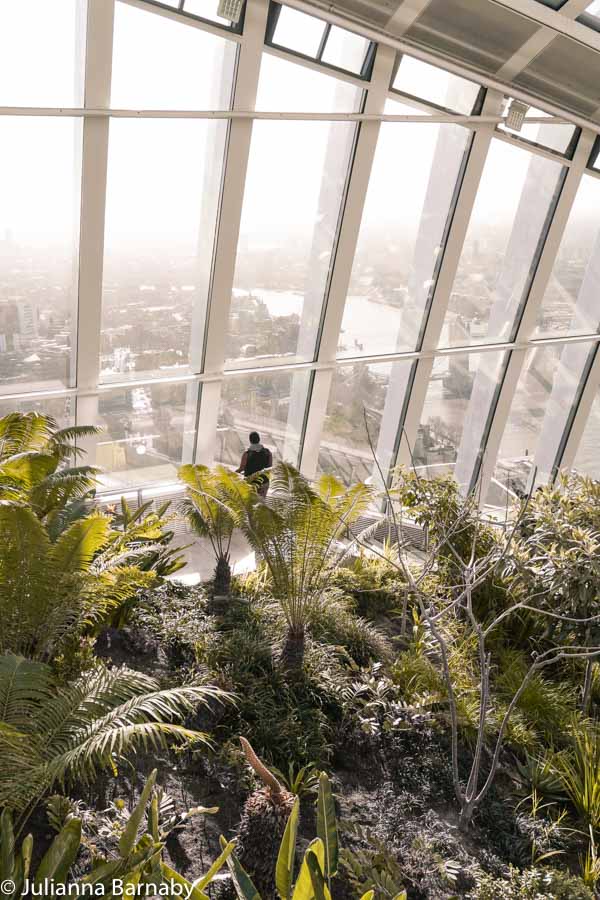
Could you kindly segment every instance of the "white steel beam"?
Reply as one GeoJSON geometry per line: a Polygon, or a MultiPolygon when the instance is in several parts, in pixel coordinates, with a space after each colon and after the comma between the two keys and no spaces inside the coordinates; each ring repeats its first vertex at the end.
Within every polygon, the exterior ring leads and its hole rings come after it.
{"type": "MultiPolygon", "coordinates": [[[[227,331],[234,279],[237,249],[252,134],[252,118],[240,118],[231,121],[225,161],[219,220],[214,250],[212,278],[205,333],[204,372],[210,375],[222,372],[226,348],[227,331]]],[[[233,103],[233,110],[253,110],[256,100],[268,10],[268,0],[249,0],[246,7],[243,39],[239,47],[233,103]]],[[[220,399],[220,383],[213,382],[202,388],[195,461],[206,464],[213,464],[215,450],[215,439],[220,399]]]]}
{"type": "MultiPolygon", "coordinates": [[[[372,120],[361,123],[357,139],[333,264],[317,353],[317,362],[322,363],[335,363],[338,341],[367,192],[380,129],[380,121],[372,120]]],[[[314,477],[317,468],[319,447],[333,371],[315,371],[312,395],[306,426],[301,458],[301,470],[309,478],[314,477]]],[[[372,76],[365,104],[365,113],[369,115],[379,115],[383,113],[393,69],[395,54],[389,47],[378,46],[372,76]]]]}
{"type": "Polygon", "coordinates": [[[400,4],[398,8],[390,18],[385,27],[393,34],[399,36],[403,34],[415,22],[431,3],[431,0],[404,0],[400,4]]]}
{"type": "MultiPolygon", "coordinates": [[[[525,346],[535,329],[541,305],[549,282],[560,245],[568,220],[590,153],[593,137],[592,133],[584,132],[580,137],[571,168],[567,172],[561,193],[554,212],[531,286],[515,336],[515,343],[525,346]]],[[[481,496],[484,501],[493,474],[501,442],[526,356],[526,349],[511,352],[506,371],[503,378],[482,458],[481,470],[478,479],[481,496]]]]}
{"type": "MultiPolygon", "coordinates": [[[[397,462],[409,466],[411,462],[411,453],[416,441],[434,361],[433,354],[438,345],[471,216],[494,131],[493,125],[483,125],[474,135],[444,251],[421,343],[420,349],[431,354],[418,360],[403,426],[406,438],[399,442],[397,462]]],[[[503,96],[495,92],[488,92],[483,112],[487,114],[497,112],[503,96]]]]}
{"type": "MultiPolygon", "coordinates": [[[[76,381],[78,393],[76,416],[78,424],[96,423],[98,407],[97,390],[100,356],[104,238],[109,127],[109,118],[92,118],[84,118],[83,130],[79,262],[76,381]]],[[[108,108],[110,104],[114,12],[114,0],[88,0],[84,102],[85,108],[108,108]]],[[[95,441],[86,443],[87,462],[93,465],[95,453],[95,441]]]]}

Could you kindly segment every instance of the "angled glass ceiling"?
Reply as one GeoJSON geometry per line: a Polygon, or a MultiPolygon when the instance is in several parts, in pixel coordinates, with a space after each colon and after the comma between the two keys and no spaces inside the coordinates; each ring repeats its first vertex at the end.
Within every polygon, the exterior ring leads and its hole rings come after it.
{"type": "MultiPolygon", "coordinates": [[[[591,449],[598,424],[600,318],[596,302],[600,280],[600,170],[594,131],[561,121],[532,105],[521,130],[510,129],[504,118],[512,101],[457,71],[376,45],[366,36],[285,5],[247,0],[239,25],[232,27],[210,0],[63,0],[58,4],[30,0],[27,12],[15,3],[0,8],[0,334],[0,415],[12,409],[46,411],[63,424],[95,422],[103,430],[87,451],[102,469],[105,490],[169,494],[182,461],[237,465],[250,430],[258,429],[277,458],[290,459],[312,478],[318,471],[333,471],[346,481],[378,478],[371,447],[382,470],[410,460],[425,477],[452,472],[465,490],[478,485],[489,506],[499,507],[565,463],[600,478],[600,462],[591,449]]],[[[499,41],[518,49],[524,35],[508,31],[480,39],[477,52],[489,61],[500,52],[499,41]]],[[[464,0],[452,0],[457,16],[467,15],[464,0]]],[[[433,2],[426,15],[442,15],[443,4],[433,2]]]]}

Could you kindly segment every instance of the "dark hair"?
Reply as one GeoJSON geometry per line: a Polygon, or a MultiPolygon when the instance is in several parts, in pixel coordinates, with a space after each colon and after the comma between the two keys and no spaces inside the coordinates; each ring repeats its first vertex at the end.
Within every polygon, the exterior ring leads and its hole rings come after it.
{"type": "Polygon", "coordinates": [[[258,432],[254,431],[250,433],[249,438],[251,444],[255,444],[260,443],[260,435],[258,432]]]}

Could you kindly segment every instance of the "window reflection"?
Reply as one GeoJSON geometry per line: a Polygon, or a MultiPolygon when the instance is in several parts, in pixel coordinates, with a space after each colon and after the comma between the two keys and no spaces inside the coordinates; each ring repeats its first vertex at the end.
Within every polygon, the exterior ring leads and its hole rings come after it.
{"type": "MultiPolygon", "coordinates": [[[[210,34],[183,21],[176,21],[124,3],[116,3],[115,10],[111,102],[112,108],[135,109],[195,110],[228,109],[230,104],[236,44],[229,40],[210,34]]],[[[179,165],[179,147],[173,144],[170,151],[164,158],[164,165],[179,165]]]]}
{"type": "MultiPolygon", "coordinates": [[[[448,219],[469,138],[468,130],[454,125],[382,123],[358,240],[338,348],[338,357],[352,357],[416,349],[426,305],[432,293],[445,239],[448,219]]],[[[403,114],[406,108],[389,101],[385,109],[386,114],[403,114]]]]}
{"type": "Polygon", "coordinates": [[[596,480],[600,479],[600,391],[594,400],[575,458],[573,466],[575,470],[596,480]]]}
{"type": "Polygon", "coordinates": [[[30,391],[68,386],[74,382],[75,313],[77,300],[80,186],[81,120],[56,117],[24,117],[0,116],[0,144],[3,163],[0,170],[0,393],[15,392],[15,385],[26,385],[30,391]]]}
{"type": "Polygon", "coordinates": [[[331,472],[347,484],[359,481],[380,482],[370,446],[371,442],[382,470],[387,474],[395,455],[400,420],[412,370],[411,362],[341,365],[336,368],[332,381],[320,446],[318,467],[320,472],[331,472]]]}
{"type": "Polygon", "coordinates": [[[417,438],[413,453],[415,465],[419,473],[430,478],[452,473],[463,488],[468,489],[476,470],[480,450],[486,438],[486,425],[505,359],[505,353],[488,353],[484,354],[458,354],[438,358],[434,363],[417,438]]]}
{"type": "Polygon", "coordinates": [[[600,180],[584,175],[572,208],[569,219],[555,261],[550,279],[539,314],[536,333],[537,338],[558,335],[595,333],[600,326],[600,309],[598,305],[598,296],[600,289],[600,180]]]}
{"type": "Polygon", "coordinates": [[[561,450],[561,441],[570,417],[575,410],[583,377],[587,371],[593,346],[587,342],[567,345],[536,348],[528,351],[502,439],[496,465],[486,501],[491,505],[504,507],[510,499],[525,496],[533,484],[546,483],[551,476],[561,450]]]}
{"type": "Polygon", "coordinates": [[[110,131],[103,290],[101,377],[103,381],[120,380],[150,373],[166,375],[200,370],[206,309],[227,126],[225,122],[167,119],[114,119],[110,131]],[[177,147],[177,166],[164,162],[177,147]]]}
{"type": "Polygon", "coordinates": [[[434,105],[466,115],[471,115],[481,87],[473,82],[442,69],[407,55],[402,55],[399,66],[393,81],[392,89],[423,100],[434,105]]]}
{"type": "Polygon", "coordinates": [[[64,398],[58,398],[48,397],[11,399],[0,400],[0,418],[15,412],[26,413],[33,412],[52,417],[60,428],[72,427],[75,423],[75,398],[71,396],[64,398]]]}
{"type": "Polygon", "coordinates": [[[223,381],[217,433],[216,460],[224,464],[238,467],[243,451],[247,448],[250,431],[257,430],[261,436],[262,443],[271,450],[274,460],[286,460],[297,466],[310,379],[308,370],[294,373],[289,372],[257,374],[231,377],[223,381]]]}
{"type": "MultiPolygon", "coordinates": [[[[227,368],[243,367],[250,359],[264,365],[282,358],[289,362],[309,360],[313,357],[355,133],[355,124],[312,121],[259,121],[254,122],[249,165],[246,180],[226,354],[227,368]]],[[[300,105],[311,108],[313,103],[335,112],[360,103],[362,92],[329,76],[311,73],[305,79],[304,68],[265,57],[261,73],[258,105],[261,110],[282,99],[281,85],[306,87],[306,93],[292,91],[283,109],[300,105]],[[291,80],[284,81],[271,77],[278,74],[291,80]]]]}
{"type": "Polygon", "coordinates": [[[529,286],[562,179],[563,169],[559,163],[494,139],[489,151],[463,248],[441,336],[440,346],[465,346],[510,340],[516,318],[529,286]]]}
{"type": "Polygon", "coordinates": [[[98,422],[102,430],[97,446],[97,463],[104,471],[101,481],[104,488],[108,490],[134,486],[145,483],[177,481],[177,466],[193,460],[193,441],[195,426],[195,405],[198,389],[198,385],[166,384],[155,384],[101,392],[99,399],[98,422]]]}
{"type": "Polygon", "coordinates": [[[57,3],[46,0],[27,0],[27,2],[0,2],[0,106],[65,107],[70,108],[83,105],[83,73],[87,0],[61,0],[57,3]]]}

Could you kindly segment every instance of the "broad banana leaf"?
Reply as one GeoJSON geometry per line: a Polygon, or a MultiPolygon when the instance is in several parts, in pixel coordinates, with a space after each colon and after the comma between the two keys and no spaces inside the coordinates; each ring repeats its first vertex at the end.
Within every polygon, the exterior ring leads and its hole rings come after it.
{"type": "Polygon", "coordinates": [[[68,820],[66,824],[55,838],[39,865],[37,870],[35,879],[37,883],[42,883],[47,879],[57,884],[65,884],[70,869],[78,854],[81,842],[81,819],[75,817],[68,820]]]}
{"type": "Polygon", "coordinates": [[[278,855],[276,866],[276,884],[277,890],[282,900],[289,900],[291,893],[293,882],[295,856],[300,804],[299,797],[296,797],[292,810],[288,819],[278,855]]]}
{"type": "Polygon", "coordinates": [[[331,878],[337,873],[339,858],[339,845],[335,806],[327,773],[321,772],[319,779],[319,785],[317,801],[317,835],[323,842],[325,853],[325,862],[324,871],[330,888],[331,878]]]}

